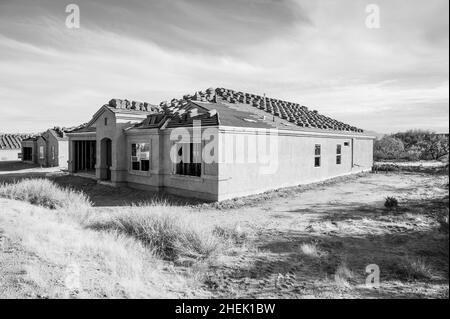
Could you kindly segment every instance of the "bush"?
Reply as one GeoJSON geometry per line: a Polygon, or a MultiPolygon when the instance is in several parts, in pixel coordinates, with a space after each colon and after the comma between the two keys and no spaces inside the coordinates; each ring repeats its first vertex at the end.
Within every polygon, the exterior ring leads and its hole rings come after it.
{"type": "Polygon", "coordinates": [[[11,199],[24,201],[51,209],[81,210],[90,207],[91,204],[87,196],[83,193],[60,187],[54,183],[46,179],[26,179],[10,184],[4,184],[0,185],[0,196],[11,199]]]}
{"type": "Polygon", "coordinates": [[[386,159],[399,159],[405,150],[404,146],[402,141],[396,138],[390,137],[384,137],[381,139],[375,141],[374,146],[374,155],[375,159],[379,160],[386,159]]]}
{"type": "Polygon", "coordinates": [[[398,207],[398,200],[396,198],[392,197],[387,197],[385,201],[385,202],[384,206],[389,209],[395,208],[398,207]]]}
{"type": "Polygon", "coordinates": [[[422,160],[436,160],[449,153],[449,137],[441,134],[436,134],[430,131],[420,130],[410,130],[408,131],[394,134],[389,137],[400,140],[404,144],[405,152],[402,157],[406,159],[415,161],[419,159],[422,160]]]}
{"type": "Polygon", "coordinates": [[[147,212],[139,209],[135,209],[128,212],[111,216],[107,216],[105,220],[98,220],[90,222],[87,226],[95,229],[117,231],[137,239],[154,251],[154,253],[164,259],[172,261],[197,260],[209,258],[217,253],[221,247],[220,239],[214,235],[212,230],[203,227],[186,217],[182,218],[178,215],[167,213],[163,214],[147,212]]]}

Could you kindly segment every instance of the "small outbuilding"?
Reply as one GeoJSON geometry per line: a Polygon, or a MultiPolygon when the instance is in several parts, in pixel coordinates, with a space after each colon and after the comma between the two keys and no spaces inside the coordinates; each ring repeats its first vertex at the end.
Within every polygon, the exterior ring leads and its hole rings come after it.
{"type": "Polygon", "coordinates": [[[67,168],[68,163],[68,138],[66,135],[66,129],[56,128],[48,130],[36,138],[35,145],[35,149],[36,163],[44,167],[56,167],[67,168]]]}

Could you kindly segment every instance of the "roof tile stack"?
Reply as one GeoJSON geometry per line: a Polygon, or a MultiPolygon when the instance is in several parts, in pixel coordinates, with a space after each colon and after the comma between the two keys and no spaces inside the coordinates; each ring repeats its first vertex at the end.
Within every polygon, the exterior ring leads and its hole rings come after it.
{"type": "Polygon", "coordinates": [[[148,112],[152,111],[153,112],[157,112],[161,110],[158,106],[150,104],[145,102],[133,101],[117,99],[113,99],[109,101],[108,106],[118,109],[123,109],[148,112]]]}

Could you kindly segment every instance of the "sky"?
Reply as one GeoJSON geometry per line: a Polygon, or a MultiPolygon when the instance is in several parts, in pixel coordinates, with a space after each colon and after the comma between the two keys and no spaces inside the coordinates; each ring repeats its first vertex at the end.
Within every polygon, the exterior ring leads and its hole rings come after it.
{"type": "Polygon", "coordinates": [[[155,104],[212,87],[223,87],[299,103],[342,121],[371,131],[389,133],[411,129],[428,129],[441,133],[449,132],[449,0],[437,0],[220,0],[96,0],[0,0],[0,133],[39,132],[54,126],[70,127],[89,121],[95,112],[113,97],[147,102],[155,104]],[[68,28],[66,6],[71,3],[78,5],[80,12],[80,28],[68,28]],[[379,7],[379,28],[369,28],[365,22],[372,13],[365,10],[370,3],[379,7]]]}

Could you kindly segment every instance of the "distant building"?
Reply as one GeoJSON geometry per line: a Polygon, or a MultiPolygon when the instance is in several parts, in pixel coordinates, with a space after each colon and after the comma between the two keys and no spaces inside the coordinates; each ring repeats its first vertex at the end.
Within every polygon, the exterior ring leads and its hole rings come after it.
{"type": "Polygon", "coordinates": [[[50,129],[38,136],[26,139],[22,141],[22,152],[23,154],[22,159],[24,162],[35,163],[45,167],[56,167],[67,168],[68,164],[68,138],[66,135],[66,129],[54,127],[56,128],[50,129]]]}
{"type": "Polygon", "coordinates": [[[97,111],[90,122],[84,126],[67,133],[69,140],[69,172],[91,174],[99,180],[108,181],[113,184],[164,192],[207,200],[217,201],[259,193],[274,189],[325,180],[329,178],[371,170],[373,163],[373,137],[360,129],[325,116],[298,104],[230,90],[219,88],[184,96],[181,100],[160,103],[157,107],[146,103],[112,100],[97,111]],[[266,145],[275,160],[273,171],[266,173],[268,163],[259,160],[267,155],[266,145]],[[181,133],[187,136],[174,141],[173,136],[181,133]],[[205,154],[213,155],[217,160],[205,160],[205,154]],[[200,131],[196,139],[196,129],[199,125],[200,131]]]}
{"type": "Polygon", "coordinates": [[[0,161],[19,161],[21,158],[21,141],[28,136],[24,135],[16,134],[0,134],[0,161]]]}

